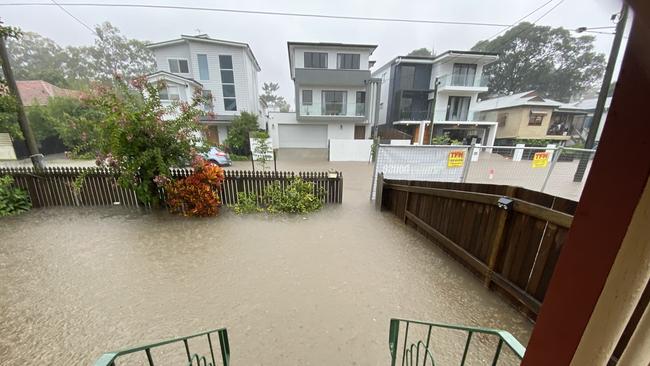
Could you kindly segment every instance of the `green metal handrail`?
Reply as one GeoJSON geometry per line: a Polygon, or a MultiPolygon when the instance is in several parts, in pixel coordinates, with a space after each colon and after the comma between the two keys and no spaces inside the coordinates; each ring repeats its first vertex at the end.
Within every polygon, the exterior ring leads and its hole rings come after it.
{"type": "Polygon", "coordinates": [[[485,334],[497,336],[499,340],[493,360],[491,365],[496,366],[504,343],[509,347],[520,360],[524,358],[525,348],[513,335],[506,331],[496,329],[453,325],[432,323],[412,320],[394,318],[390,320],[389,337],[389,348],[391,356],[391,366],[396,365],[400,323],[406,323],[405,329],[401,365],[413,366],[420,365],[420,361],[423,361],[422,366],[426,366],[429,360],[431,366],[435,366],[434,358],[429,348],[431,340],[431,334],[433,327],[463,331],[468,333],[461,361],[460,366],[464,366],[473,334],[485,334]],[[409,328],[411,324],[423,325],[428,327],[426,342],[420,339],[412,343],[407,348],[409,328]],[[422,348],[422,360],[420,360],[420,351],[422,348]]]}
{"type": "Polygon", "coordinates": [[[116,359],[122,356],[138,352],[144,352],[147,358],[149,366],[155,366],[152,354],[151,349],[177,342],[183,342],[185,348],[188,364],[190,366],[198,365],[203,366],[216,366],[215,358],[212,343],[211,335],[217,332],[219,339],[223,366],[229,366],[230,362],[230,350],[226,328],[221,328],[207,331],[195,334],[137,347],[118,351],[105,353],[95,362],[95,366],[116,366],[116,359]],[[190,353],[188,340],[194,338],[200,337],[206,335],[209,346],[211,362],[208,362],[208,358],[190,353]]]}

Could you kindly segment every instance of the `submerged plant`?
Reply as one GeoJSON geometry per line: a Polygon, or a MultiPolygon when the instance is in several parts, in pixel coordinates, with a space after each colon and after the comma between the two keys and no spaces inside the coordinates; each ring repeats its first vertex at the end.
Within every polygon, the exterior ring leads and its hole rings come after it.
{"type": "Polygon", "coordinates": [[[14,181],[11,176],[0,177],[0,216],[8,216],[27,211],[32,207],[27,192],[13,185],[14,181]]]}

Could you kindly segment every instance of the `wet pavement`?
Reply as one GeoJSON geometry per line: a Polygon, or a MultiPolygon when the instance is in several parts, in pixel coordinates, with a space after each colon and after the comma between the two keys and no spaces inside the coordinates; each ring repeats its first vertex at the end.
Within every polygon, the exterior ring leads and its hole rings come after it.
{"type": "MultiPolygon", "coordinates": [[[[236,215],[225,209],[218,218],[195,219],[172,216],[163,212],[144,212],[119,208],[60,208],[35,210],[19,216],[0,219],[0,364],[15,365],[36,362],[49,365],[90,365],[102,352],[223,326],[228,328],[234,365],[389,365],[388,338],[389,318],[396,317],[506,329],[526,344],[533,325],[496,294],[484,288],[476,277],[423,237],[390,214],[376,212],[368,199],[372,166],[364,163],[318,163],[280,163],[278,169],[309,170],[337,169],[344,171],[344,203],[306,216],[236,215]]],[[[462,338],[440,334],[434,338],[438,349],[463,347],[462,338]]],[[[249,169],[248,163],[237,163],[235,168],[249,169]]],[[[444,350],[437,362],[454,352],[444,350]]]]}

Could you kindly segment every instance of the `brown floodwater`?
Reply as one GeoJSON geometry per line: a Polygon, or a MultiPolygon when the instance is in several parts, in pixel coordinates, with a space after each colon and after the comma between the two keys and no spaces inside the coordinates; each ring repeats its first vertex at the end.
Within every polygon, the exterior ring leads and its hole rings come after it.
{"type": "MultiPolygon", "coordinates": [[[[121,208],[58,208],[34,210],[19,216],[0,219],[0,359],[2,366],[35,363],[47,365],[90,365],[103,352],[223,326],[228,328],[234,365],[389,365],[388,326],[391,317],[507,329],[525,344],[532,328],[531,323],[496,294],[484,288],[477,278],[426,239],[388,213],[375,211],[368,198],[372,168],[365,163],[315,164],[292,166],[286,164],[279,167],[300,170],[334,168],[344,171],[344,203],[307,216],[236,215],[225,209],[218,218],[200,219],[176,217],[163,212],[146,212],[121,208]]],[[[456,357],[464,341],[460,336],[442,333],[433,335],[438,361],[456,357]]],[[[476,362],[484,360],[479,351],[487,349],[491,342],[477,337],[476,362]]]]}

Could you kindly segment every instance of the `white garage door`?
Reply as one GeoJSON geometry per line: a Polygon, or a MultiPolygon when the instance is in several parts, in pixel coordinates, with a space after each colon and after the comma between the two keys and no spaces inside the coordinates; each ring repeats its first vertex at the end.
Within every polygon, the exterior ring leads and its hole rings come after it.
{"type": "Polygon", "coordinates": [[[279,148],[327,148],[327,125],[279,125],[279,148]]]}

